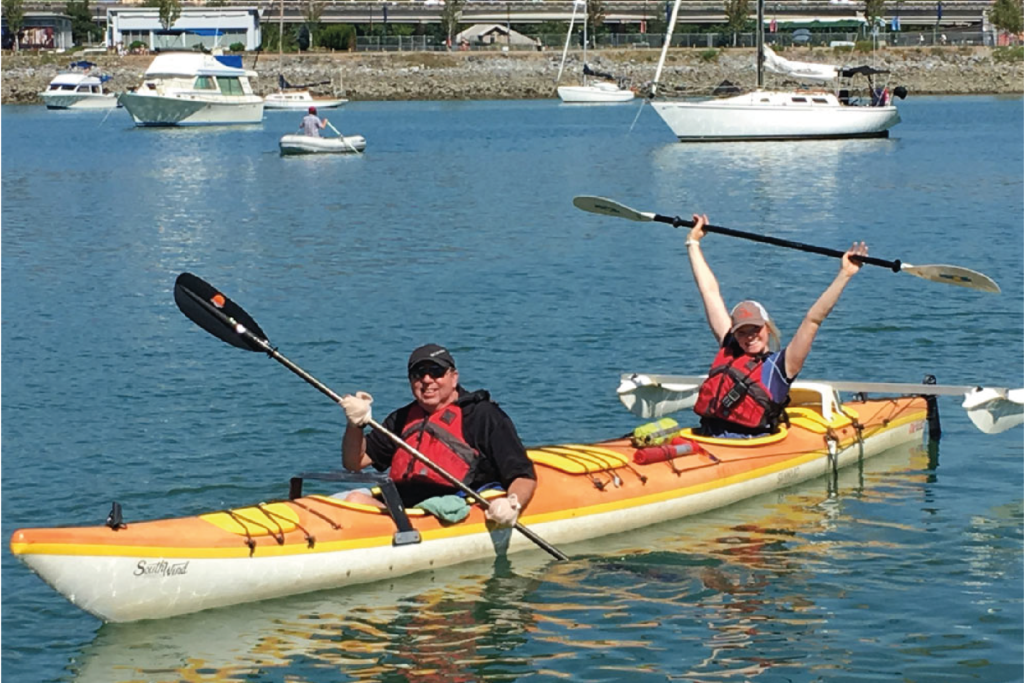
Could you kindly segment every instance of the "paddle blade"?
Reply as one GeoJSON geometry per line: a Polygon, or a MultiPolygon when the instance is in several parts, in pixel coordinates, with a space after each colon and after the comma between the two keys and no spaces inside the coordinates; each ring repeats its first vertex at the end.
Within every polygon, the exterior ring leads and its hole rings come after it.
{"type": "Polygon", "coordinates": [[[640,222],[654,221],[654,214],[646,214],[609,199],[595,196],[576,196],[573,200],[574,206],[585,211],[602,215],[618,217],[640,222]]]}
{"type": "Polygon", "coordinates": [[[986,388],[979,388],[965,395],[963,406],[966,410],[971,421],[983,432],[989,434],[1000,433],[1018,425],[1024,423],[1024,389],[1005,390],[986,388]]]}
{"type": "Polygon", "coordinates": [[[907,273],[930,281],[944,283],[987,292],[997,293],[1001,291],[996,282],[984,274],[962,267],[942,264],[917,266],[903,264],[900,270],[907,273]]]}
{"type": "Polygon", "coordinates": [[[177,305],[184,315],[206,331],[233,346],[252,351],[267,351],[269,344],[265,334],[258,325],[245,311],[207,282],[190,273],[182,273],[177,278],[174,289],[174,298],[177,305]]]}

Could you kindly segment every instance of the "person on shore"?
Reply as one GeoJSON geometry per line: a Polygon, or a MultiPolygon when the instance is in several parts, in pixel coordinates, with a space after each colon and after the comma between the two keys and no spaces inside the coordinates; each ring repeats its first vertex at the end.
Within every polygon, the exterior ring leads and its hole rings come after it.
{"type": "Polygon", "coordinates": [[[315,106],[310,106],[307,115],[302,119],[300,127],[302,134],[313,137],[321,137],[319,132],[327,126],[328,122],[327,118],[320,119],[317,114],[317,110],[315,106]]]}
{"type": "Polygon", "coordinates": [[[706,235],[707,216],[694,214],[694,225],[687,238],[686,245],[693,276],[701,295],[708,323],[720,347],[706,379],[701,385],[694,411],[702,418],[699,433],[708,436],[731,438],[747,438],[776,432],[788,398],[789,388],[802,368],[821,325],[837,303],[845,287],[862,266],[857,257],[867,256],[868,248],[864,242],[856,243],[843,255],[840,269],[834,280],[811,307],[788,345],[780,351],[779,331],[761,304],[751,300],[742,301],[729,311],[720,292],[719,283],[701,252],[701,241],[706,235]]]}
{"type": "MultiPolygon", "coordinates": [[[[459,375],[449,351],[434,343],[416,348],[410,355],[407,366],[409,382],[414,401],[388,415],[382,425],[474,491],[496,482],[508,495],[491,500],[487,518],[504,527],[514,526],[521,510],[529,504],[536,488],[536,475],[512,421],[490,398],[488,391],[467,392],[459,383],[459,375]]],[[[376,429],[366,436],[362,428],[372,419],[372,396],[364,391],[344,396],[340,401],[348,420],[342,443],[342,459],[345,469],[357,472],[370,465],[381,471],[388,470],[405,505],[412,506],[432,497],[455,494],[459,490],[376,429]]],[[[357,490],[346,497],[349,501],[382,506],[378,499],[357,490]]]]}

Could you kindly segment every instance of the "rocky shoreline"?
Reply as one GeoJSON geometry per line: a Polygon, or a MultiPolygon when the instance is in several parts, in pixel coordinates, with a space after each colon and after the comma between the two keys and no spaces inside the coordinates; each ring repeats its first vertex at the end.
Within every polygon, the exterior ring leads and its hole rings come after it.
{"type": "MultiPolygon", "coordinates": [[[[280,62],[276,55],[262,55],[256,65],[259,76],[254,85],[259,95],[275,91],[280,73],[292,84],[329,80],[332,84],[313,88],[318,95],[344,95],[351,100],[468,100],[553,98],[560,55],[554,52],[472,52],[422,53],[346,53],[287,55],[280,62]]],[[[1024,94],[1024,62],[997,61],[991,48],[980,47],[887,48],[868,55],[824,49],[789,49],[783,54],[787,59],[849,65],[865,63],[891,71],[890,86],[904,85],[912,95],[1024,94]]],[[[674,49],[669,54],[662,82],[688,92],[706,93],[724,80],[743,85],[754,81],[754,60],[752,49],[709,50],[674,49]]],[[[8,55],[3,56],[0,104],[39,104],[38,94],[65,65],[76,58],[70,55],[8,55]]],[[[659,55],[657,50],[605,50],[590,54],[590,67],[630,79],[635,87],[651,81],[659,55]]],[[[138,86],[152,57],[147,55],[88,55],[111,78],[106,87],[117,93],[138,86]]],[[[581,63],[570,60],[562,83],[571,83],[581,71],[581,63]]],[[[252,69],[254,56],[245,55],[244,65],[252,69]]]]}

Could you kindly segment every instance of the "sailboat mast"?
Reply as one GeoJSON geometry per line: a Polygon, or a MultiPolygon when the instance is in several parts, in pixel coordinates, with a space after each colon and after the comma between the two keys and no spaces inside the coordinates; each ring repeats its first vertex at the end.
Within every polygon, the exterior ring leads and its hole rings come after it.
{"type": "Polygon", "coordinates": [[[667,52],[671,44],[672,38],[678,15],[678,12],[681,0],[675,0],[673,6],[662,49],[651,88],[650,97],[654,97],[656,93],[667,54],[667,52]]]}
{"type": "Polygon", "coordinates": [[[757,81],[756,86],[758,90],[763,89],[764,85],[764,0],[758,0],[757,5],[756,49],[757,53],[757,59],[756,63],[757,69],[757,81]]]}
{"type": "Polygon", "coordinates": [[[577,5],[575,1],[573,3],[573,10],[571,16],[569,28],[567,32],[567,36],[559,69],[558,75],[556,78],[556,83],[559,83],[564,67],[568,50],[571,40],[577,5]]]}

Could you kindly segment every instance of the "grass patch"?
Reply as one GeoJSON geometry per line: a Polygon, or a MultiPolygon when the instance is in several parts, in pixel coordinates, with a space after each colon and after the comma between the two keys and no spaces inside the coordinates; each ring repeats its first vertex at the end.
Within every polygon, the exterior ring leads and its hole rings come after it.
{"type": "Polygon", "coordinates": [[[699,53],[700,59],[705,62],[717,62],[720,54],[719,50],[712,48],[708,48],[699,53]]]}
{"type": "Polygon", "coordinates": [[[997,63],[1012,63],[1024,61],[1024,46],[1011,46],[1009,47],[998,47],[993,50],[992,57],[993,61],[997,63]]]}

